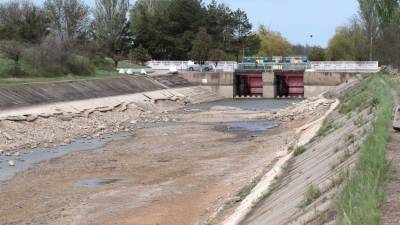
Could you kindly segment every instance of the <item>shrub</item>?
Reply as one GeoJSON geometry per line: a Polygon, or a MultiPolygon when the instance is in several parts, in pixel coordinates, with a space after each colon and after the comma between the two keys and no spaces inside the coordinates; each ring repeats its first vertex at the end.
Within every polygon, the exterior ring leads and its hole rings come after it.
{"type": "Polygon", "coordinates": [[[295,157],[302,154],[306,151],[306,148],[303,146],[297,146],[294,151],[294,155],[295,157]]]}

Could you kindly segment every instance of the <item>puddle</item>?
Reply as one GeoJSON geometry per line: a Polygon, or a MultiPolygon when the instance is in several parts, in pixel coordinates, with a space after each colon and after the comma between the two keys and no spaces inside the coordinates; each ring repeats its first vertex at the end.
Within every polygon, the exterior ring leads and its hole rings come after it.
{"type": "Polygon", "coordinates": [[[81,180],[76,183],[76,186],[83,187],[94,187],[106,185],[110,184],[119,183],[125,181],[122,179],[89,179],[87,180],[81,180]]]}
{"type": "Polygon", "coordinates": [[[25,149],[19,151],[20,156],[10,156],[0,155],[0,181],[4,181],[12,178],[19,172],[24,171],[30,168],[36,164],[44,161],[52,159],[61,157],[72,152],[80,151],[85,150],[92,150],[97,149],[102,147],[109,142],[121,140],[126,140],[131,138],[134,136],[132,134],[125,132],[119,132],[121,133],[109,134],[105,135],[99,138],[90,140],[86,139],[82,139],[75,141],[70,144],[62,146],[58,146],[53,148],[47,148],[25,149]],[[15,160],[15,166],[9,166],[8,163],[9,160],[15,160]]]}
{"type": "Polygon", "coordinates": [[[224,126],[226,130],[231,131],[238,131],[257,132],[262,132],[276,127],[280,125],[279,124],[275,122],[265,121],[249,121],[247,122],[236,122],[226,123],[222,126],[224,126]]]}
{"type": "Polygon", "coordinates": [[[188,109],[201,110],[208,110],[213,107],[218,106],[236,107],[244,110],[259,111],[269,111],[273,110],[286,108],[292,104],[302,101],[302,99],[278,99],[280,100],[274,99],[225,99],[222,100],[191,105],[188,109]]]}

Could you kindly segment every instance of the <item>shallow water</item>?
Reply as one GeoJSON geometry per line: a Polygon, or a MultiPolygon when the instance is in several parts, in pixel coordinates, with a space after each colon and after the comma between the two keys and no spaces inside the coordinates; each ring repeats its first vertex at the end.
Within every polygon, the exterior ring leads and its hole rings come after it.
{"type": "Polygon", "coordinates": [[[207,110],[213,107],[218,106],[223,106],[240,108],[244,110],[259,111],[267,111],[286,108],[292,104],[302,101],[302,99],[278,99],[280,100],[274,99],[223,99],[225,100],[220,100],[212,102],[208,102],[191,105],[188,109],[207,110]]]}
{"type": "Polygon", "coordinates": [[[82,139],[72,142],[71,144],[49,148],[24,149],[19,151],[20,156],[10,156],[0,155],[0,181],[4,181],[12,178],[19,172],[24,171],[30,168],[36,164],[43,161],[61,157],[72,152],[86,150],[92,150],[97,149],[102,147],[106,144],[113,141],[124,140],[131,138],[133,135],[124,131],[119,133],[105,135],[99,138],[90,140],[86,139],[82,139]],[[15,166],[9,166],[8,163],[9,160],[13,160],[15,162],[15,166]]]}
{"type": "Polygon", "coordinates": [[[81,180],[76,183],[76,186],[83,187],[94,187],[106,185],[110,184],[119,183],[125,181],[122,179],[89,179],[87,180],[81,180]]]}
{"type": "Polygon", "coordinates": [[[262,132],[276,127],[280,125],[279,124],[275,122],[265,121],[247,121],[245,122],[233,122],[224,124],[224,127],[229,131],[239,131],[258,132],[262,132]]]}

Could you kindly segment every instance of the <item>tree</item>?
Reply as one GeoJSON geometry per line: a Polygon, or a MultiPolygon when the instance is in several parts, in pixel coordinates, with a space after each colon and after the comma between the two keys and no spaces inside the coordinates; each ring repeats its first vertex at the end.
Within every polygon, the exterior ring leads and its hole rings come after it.
{"type": "Polygon", "coordinates": [[[209,55],[209,60],[214,62],[216,67],[218,66],[219,61],[221,61],[225,59],[226,55],[226,54],[222,49],[218,48],[214,48],[210,50],[209,55]]]}
{"type": "Polygon", "coordinates": [[[2,41],[0,44],[0,52],[4,54],[3,55],[13,61],[14,61],[14,65],[11,71],[10,70],[10,74],[14,76],[19,75],[20,71],[19,64],[21,57],[23,53],[24,48],[23,48],[22,44],[14,40],[5,40],[7,41],[2,41]]]}
{"type": "Polygon", "coordinates": [[[236,39],[235,43],[237,47],[233,47],[235,52],[236,52],[236,58],[238,62],[241,55],[243,59],[246,55],[252,55],[250,54],[258,53],[260,42],[259,38],[256,34],[252,32],[252,26],[245,12],[239,9],[233,13],[233,17],[236,18],[235,22],[234,31],[235,39],[236,39]]]}
{"type": "Polygon", "coordinates": [[[258,32],[258,36],[260,40],[261,44],[260,42],[261,47],[260,51],[258,54],[262,56],[285,56],[290,54],[291,52],[291,46],[288,40],[282,36],[279,32],[274,32],[270,30],[265,26],[262,24],[259,28],[258,32]]]}
{"type": "Polygon", "coordinates": [[[94,15],[95,19],[95,36],[97,40],[104,48],[107,55],[112,58],[116,67],[118,66],[118,62],[121,58],[121,54],[127,51],[132,43],[126,43],[130,41],[129,28],[126,18],[129,6],[129,0],[96,0],[96,7],[94,15]]]}
{"type": "Polygon", "coordinates": [[[369,45],[368,49],[369,53],[369,60],[373,60],[373,50],[374,42],[376,38],[378,30],[379,23],[378,16],[378,0],[358,0],[360,8],[360,15],[363,21],[367,34],[368,41],[369,45]]]}
{"type": "Polygon", "coordinates": [[[313,61],[325,61],[327,58],[326,54],[325,49],[322,48],[317,46],[318,47],[312,47],[310,52],[308,54],[308,60],[313,61]]]}
{"type": "Polygon", "coordinates": [[[82,0],[46,0],[44,3],[44,7],[49,18],[51,22],[51,26],[53,33],[57,35],[63,43],[73,42],[79,39],[84,39],[88,33],[89,23],[89,7],[84,4],[82,0]]]}
{"type": "Polygon", "coordinates": [[[131,59],[135,60],[136,61],[141,63],[142,65],[150,59],[148,51],[140,45],[139,46],[133,49],[130,54],[131,59]]]}
{"type": "Polygon", "coordinates": [[[193,59],[199,61],[206,61],[208,60],[210,55],[209,55],[212,45],[212,41],[213,43],[212,37],[209,35],[204,27],[202,27],[196,35],[196,38],[193,40],[192,45],[193,46],[191,51],[188,55],[193,59]]]}
{"type": "Polygon", "coordinates": [[[1,4],[0,5],[0,39],[16,40],[24,42],[34,43],[38,43],[47,34],[47,30],[49,21],[43,9],[35,5],[29,1],[19,1],[16,0],[1,4]]]}
{"type": "MultiPolygon", "coordinates": [[[[168,48],[174,47],[173,42],[174,38],[168,34],[167,27],[169,22],[168,20],[167,9],[171,3],[171,0],[158,1],[142,0],[138,0],[132,8],[130,15],[130,29],[133,34],[135,38],[135,45],[137,46],[140,44],[149,51],[152,58],[157,59],[169,59],[169,53],[168,48]]],[[[181,34],[176,34],[177,37],[181,34]]]]}

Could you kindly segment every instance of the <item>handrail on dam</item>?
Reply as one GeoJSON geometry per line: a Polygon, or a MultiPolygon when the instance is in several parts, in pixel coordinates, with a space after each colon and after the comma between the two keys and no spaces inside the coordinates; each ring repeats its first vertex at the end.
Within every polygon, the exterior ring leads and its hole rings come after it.
{"type": "Polygon", "coordinates": [[[375,61],[317,61],[313,61],[308,63],[274,63],[260,64],[252,62],[242,63],[238,64],[238,70],[250,70],[263,71],[280,70],[284,70],[315,72],[348,72],[371,73],[380,72],[379,62],[375,61]]]}

